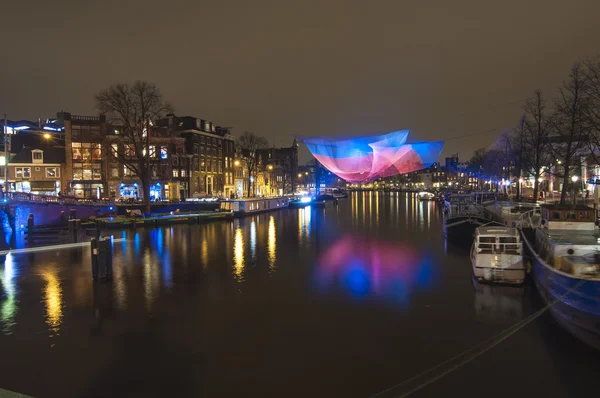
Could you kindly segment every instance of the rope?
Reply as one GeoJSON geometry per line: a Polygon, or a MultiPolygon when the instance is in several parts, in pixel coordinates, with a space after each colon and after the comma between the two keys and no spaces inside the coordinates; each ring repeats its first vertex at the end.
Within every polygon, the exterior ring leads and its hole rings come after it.
{"type": "Polygon", "coordinates": [[[383,391],[371,396],[370,398],[389,396],[397,398],[404,398],[426,387],[450,373],[477,358],[496,346],[523,328],[536,319],[566,296],[587,281],[583,280],[570,289],[564,294],[533,314],[488,339],[465,351],[417,375],[383,391]],[[410,390],[399,395],[395,395],[395,391],[411,382],[427,375],[447,364],[466,356],[469,352],[472,354],[461,360],[456,364],[448,369],[432,377],[426,381],[410,390]]]}

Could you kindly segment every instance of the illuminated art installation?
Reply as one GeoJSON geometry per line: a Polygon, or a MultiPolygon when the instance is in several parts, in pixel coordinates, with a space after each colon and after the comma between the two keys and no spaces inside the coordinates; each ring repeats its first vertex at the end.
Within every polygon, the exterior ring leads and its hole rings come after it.
{"type": "Polygon", "coordinates": [[[299,137],[305,144],[316,159],[328,170],[349,182],[356,183],[368,182],[378,178],[407,173],[428,167],[436,161],[442,151],[444,142],[409,142],[409,130],[402,130],[377,136],[349,138],[332,137],[299,137]]]}

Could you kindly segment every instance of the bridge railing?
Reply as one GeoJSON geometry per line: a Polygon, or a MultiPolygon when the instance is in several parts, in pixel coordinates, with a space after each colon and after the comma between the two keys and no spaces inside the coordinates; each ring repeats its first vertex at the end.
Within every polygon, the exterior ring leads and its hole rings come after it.
{"type": "Polygon", "coordinates": [[[36,195],[19,192],[11,192],[7,193],[4,193],[3,197],[5,202],[15,202],[38,203],[52,203],[74,205],[111,205],[114,203],[110,200],[96,199],[88,199],[69,197],[60,197],[48,195],[36,195]]]}

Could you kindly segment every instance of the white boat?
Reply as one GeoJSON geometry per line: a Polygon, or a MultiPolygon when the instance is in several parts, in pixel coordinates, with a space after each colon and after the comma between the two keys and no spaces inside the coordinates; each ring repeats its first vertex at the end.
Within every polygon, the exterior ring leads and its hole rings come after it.
{"type": "Polygon", "coordinates": [[[275,198],[240,199],[232,200],[228,200],[221,202],[220,209],[222,211],[230,211],[234,213],[234,216],[240,217],[253,214],[270,211],[278,210],[289,207],[289,198],[285,197],[277,197],[275,198]]]}
{"type": "Polygon", "coordinates": [[[532,203],[508,202],[495,202],[497,203],[485,207],[485,212],[487,217],[506,226],[516,228],[538,228],[541,224],[541,208],[539,205],[532,203]]]}
{"type": "Polygon", "coordinates": [[[473,273],[476,279],[480,281],[493,283],[522,284],[525,279],[526,271],[523,260],[523,249],[519,231],[515,228],[493,225],[486,225],[476,229],[473,243],[471,251],[471,258],[473,273]]]}
{"type": "Polygon", "coordinates": [[[418,193],[419,200],[425,201],[428,200],[435,200],[435,194],[425,191],[423,191],[418,193]]]}

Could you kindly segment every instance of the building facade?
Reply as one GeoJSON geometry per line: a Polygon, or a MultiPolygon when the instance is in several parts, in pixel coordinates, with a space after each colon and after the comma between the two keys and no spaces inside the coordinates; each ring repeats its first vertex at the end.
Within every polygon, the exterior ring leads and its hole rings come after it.
{"type": "Polygon", "coordinates": [[[37,146],[36,148],[23,147],[8,163],[8,183],[9,191],[36,194],[57,196],[60,193],[64,184],[62,178],[64,171],[65,159],[64,152],[61,148],[57,148],[37,146]]]}
{"type": "Polygon", "coordinates": [[[216,196],[230,197],[234,190],[235,183],[234,170],[235,147],[233,138],[230,133],[230,129],[218,126],[209,121],[189,116],[179,117],[172,114],[156,122],[157,126],[168,129],[172,136],[178,136],[184,139],[185,145],[185,154],[189,160],[189,168],[185,174],[187,189],[191,197],[216,196]]]}

